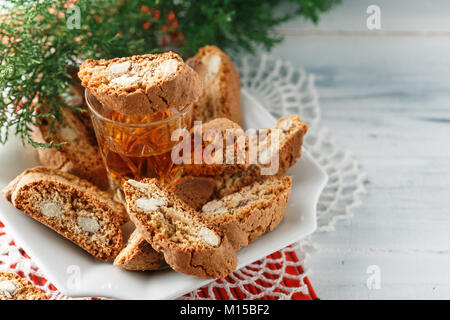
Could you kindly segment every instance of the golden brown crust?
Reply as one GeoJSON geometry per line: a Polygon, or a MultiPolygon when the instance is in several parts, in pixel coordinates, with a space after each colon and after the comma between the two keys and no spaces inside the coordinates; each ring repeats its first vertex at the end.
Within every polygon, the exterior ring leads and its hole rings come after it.
{"type": "Polygon", "coordinates": [[[37,288],[29,281],[21,277],[17,274],[11,273],[0,272],[0,300],[48,300],[47,296],[43,292],[37,288]]]}
{"type": "Polygon", "coordinates": [[[114,261],[114,265],[130,271],[147,271],[158,270],[164,262],[164,258],[162,254],[153,249],[153,247],[141,236],[136,229],[129,237],[127,244],[117,256],[114,261]]]}
{"type": "Polygon", "coordinates": [[[125,183],[124,190],[127,202],[127,209],[137,229],[146,241],[150,243],[155,250],[162,252],[167,263],[177,272],[204,278],[222,278],[235,270],[237,262],[236,254],[226,237],[217,227],[208,225],[198,215],[194,210],[171,194],[155,179],[145,179],[138,183],[129,181],[125,183]],[[156,207],[149,208],[145,210],[138,206],[139,201],[146,199],[162,201],[163,203],[156,207]],[[209,240],[205,240],[202,231],[206,231],[207,236],[209,240]]]}
{"type": "Polygon", "coordinates": [[[179,107],[188,105],[198,99],[202,89],[202,82],[196,72],[184,62],[176,53],[167,52],[160,54],[151,54],[106,60],[97,60],[89,59],[83,62],[78,73],[83,87],[87,88],[99,101],[112,110],[125,114],[131,115],[135,114],[142,115],[147,115],[157,111],[164,111],[172,107],[179,107]],[[125,81],[119,86],[114,80],[114,76],[108,79],[107,67],[118,64],[129,63],[129,67],[125,74],[125,81]],[[176,70],[166,76],[158,68],[167,60],[177,61],[176,70]]]}
{"type": "Polygon", "coordinates": [[[100,260],[108,260],[116,256],[122,248],[122,233],[120,227],[120,220],[123,220],[123,208],[118,203],[114,203],[108,194],[103,192],[88,182],[69,174],[42,167],[37,167],[25,171],[15,179],[3,190],[3,194],[15,207],[31,217],[49,227],[75,243],[100,260]],[[78,218],[95,220],[99,228],[95,231],[87,231],[82,228],[78,218]],[[57,215],[43,214],[43,205],[50,203],[59,210],[57,215]],[[120,207],[122,212],[117,211],[120,207]]]}
{"type": "Polygon", "coordinates": [[[226,240],[218,248],[199,251],[174,250],[170,250],[164,253],[164,258],[171,268],[178,272],[202,278],[210,278],[214,279],[219,278],[223,278],[235,271],[237,263],[237,258],[230,243],[226,240]]]}
{"type": "Polygon", "coordinates": [[[198,53],[193,57],[188,60],[193,67],[205,81],[203,93],[196,104],[194,104],[194,119],[206,122],[216,118],[222,117],[227,118],[241,125],[242,121],[241,116],[240,85],[240,77],[230,57],[216,46],[206,46],[199,49],[198,53]],[[217,71],[217,67],[213,66],[214,62],[221,63],[217,71]],[[209,60],[214,56],[213,61],[209,60]]]}
{"type": "Polygon", "coordinates": [[[220,227],[227,237],[235,250],[239,250],[258,238],[266,232],[271,231],[281,222],[289,197],[292,184],[291,177],[268,177],[260,182],[256,182],[242,189],[238,192],[227,196],[221,199],[212,201],[204,205],[202,209],[203,216],[212,223],[220,227]]]}
{"type": "Polygon", "coordinates": [[[50,168],[56,169],[76,175],[93,183],[103,190],[107,189],[109,185],[107,173],[97,147],[95,141],[83,124],[69,109],[62,109],[62,123],[56,123],[50,132],[50,121],[42,118],[42,122],[36,125],[31,136],[35,142],[48,143],[52,141],[56,144],[66,142],[66,144],[56,148],[48,148],[38,149],[40,163],[50,168]],[[72,136],[63,135],[64,130],[68,131],[72,136]]]}

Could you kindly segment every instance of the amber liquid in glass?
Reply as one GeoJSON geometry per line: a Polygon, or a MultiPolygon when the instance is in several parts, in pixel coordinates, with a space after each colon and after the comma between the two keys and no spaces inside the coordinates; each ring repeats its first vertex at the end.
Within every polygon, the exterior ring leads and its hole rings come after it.
{"type": "Polygon", "coordinates": [[[156,178],[165,183],[169,183],[175,179],[180,170],[180,166],[174,164],[171,158],[171,150],[179,141],[171,141],[171,135],[174,130],[180,127],[185,127],[189,129],[190,123],[190,115],[180,118],[176,118],[159,124],[157,122],[173,116],[178,111],[174,110],[170,110],[163,112],[157,112],[149,116],[141,117],[124,115],[114,111],[108,111],[104,116],[117,122],[134,124],[138,123],[147,124],[157,123],[157,124],[143,127],[134,127],[118,126],[113,123],[103,122],[100,127],[96,129],[100,149],[103,155],[106,167],[109,172],[111,186],[121,188],[124,182],[129,179],[156,178]]]}

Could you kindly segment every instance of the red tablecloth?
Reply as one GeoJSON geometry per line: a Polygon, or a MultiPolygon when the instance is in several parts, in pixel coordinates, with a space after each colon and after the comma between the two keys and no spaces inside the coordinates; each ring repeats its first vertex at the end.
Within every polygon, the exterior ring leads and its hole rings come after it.
{"type": "MultiPolygon", "coordinates": [[[[226,300],[233,299],[246,299],[253,298],[263,300],[267,300],[278,299],[282,296],[287,296],[294,300],[309,300],[317,298],[309,280],[304,274],[304,268],[293,247],[288,247],[270,255],[265,259],[255,262],[244,268],[223,279],[218,280],[206,287],[200,288],[193,294],[189,294],[181,298],[193,298],[191,297],[222,299],[226,300]],[[249,281],[246,275],[253,275],[258,272],[261,275],[254,280],[249,281]],[[226,281],[227,286],[224,285],[226,281]]],[[[1,269],[15,272],[21,276],[29,279],[36,285],[42,288],[46,288],[48,294],[55,298],[65,298],[53,284],[47,284],[47,279],[43,276],[39,276],[39,269],[34,267],[26,271],[22,270],[15,264],[5,265],[5,253],[0,254],[0,261],[1,269]]],[[[23,249],[19,247],[15,247],[25,259],[31,259],[23,249]]],[[[0,237],[7,237],[3,224],[0,221],[0,237]]],[[[13,240],[6,243],[10,246],[16,246],[13,240]]]]}

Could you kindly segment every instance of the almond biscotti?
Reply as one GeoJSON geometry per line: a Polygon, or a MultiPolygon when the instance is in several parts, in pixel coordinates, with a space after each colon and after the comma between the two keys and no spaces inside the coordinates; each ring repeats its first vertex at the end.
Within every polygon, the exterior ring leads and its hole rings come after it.
{"type": "Polygon", "coordinates": [[[237,258],[234,250],[226,237],[217,227],[208,225],[202,218],[198,216],[197,212],[171,194],[155,179],[145,179],[140,182],[132,180],[127,181],[124,186],[128,212],[138,231],[143,237],[157,251],[163,253],[166,261],[174,270],[186,274],[204,278],[221,278],[236,270],[237,258]]]}
{"type": "MultiPolygon", "coordinates": [[[[298,115],[293,115],[279,119],[274,129],[265,129],[268,134],[260,139],[252,140],[247,135],[245,143],[246,161],[245,165],[236,164],[238,165],[217,164],[212,166],[203,164],[185,165],[184,170],[185,176],[207,177],[212,179],[214,186],[210,187],[213,189],[211,199],[217,199],[238,191],[242,188],[256,181],[262,180],[265,176],[272,175],[282,176],[289,168],[293,166],[301,155],[302,151],[303,140],[308,128],[306,124],[301,121],[298,115]],[[278,146],[266,144],[260,140],[272,141],[272,136],[275,128],[278,133],[278,146]],[[251,160],[249,144],[253,144],[254,153],[256,157],[251,160]]],[[[233,126],[223,121],[227,119],[216,119],[207,123],[203,127],[208,129],[221,128],[222,132],[228,129],[236,129],[237,125],[228,120],[233,126]],[[212,126],[216,122],[221,124],[212,126]]],[[[239,150],[236,145],[234,150],[239,150]]],[[[204,190],[203,194],[208,194],[204,190]]]]}
{"type": "Polygon", "coordinates": [[[279,168],[277,174],[278,176],[282,176],[286,171],[296,163],[297,159],[301,157],[302,152],[303,140],[308,130],[308,126],[300,120],[299,115],[291,115],[279,119],[275,128],[279,129],[281,130],[280,137],[279,164],[279,168]]]}
{"type": "MultiPolygon", "coordinates": [[[[275,148],[270,147],[259,150],[259,144],[257,149],[259,154],[258,159],[261,160],[261,154],[265,157],[264,162],[274,163],[274,157],[278,154],[278,167],[271,175],[283,176],[289,168],[293,166],[302,153],[303,139],[309,127],[299,119],[298,115],[291,115],[291,116],[280,118],[276,124],[275,129],[279,129],[279,142],[278,153],[274,152],[275,148]]],[[[233,173],[225,173],[217,178],[217,184],[214,193],[213,198],[220,198],[235,192],[248,185],[256,181],[260,181],[267,176],[263,170],[264,167],[269,173],[270,164],[266,165],[259,163],[248,165],[245,170],[233,173]]],[[[270,140],[271,130],[268,130],[267,140],[270,140]]]]}
{"type": "Polygon", "coordinates": [[[248,149],[248,164],[258,164],[261,171],[261,175],[276,175],[281,176],[293,165],[301,155],[302,150],[303,138],[307,131],[307,125],[301,121],[298,115],[293,115],[279,119],[274,129],[266,129],[258,130],[259,135],[253,135],[249,136],[248,149]]]}
{"type": "Polygon", "coordinates": [[[206,46],[199,49],[198,53],[187,61],[201,76],[204,81],[204,89],[202,94],[198,101],[194,105],[194,119],[206,122],[216,118],[225,117],[241,125],[240,77],[230,57],[216,46],[206,46]]]}
{"type": "Polygon", "coordinates": [[[56,148],[50,148],[38,149],[40,163],[48,167],[70,173],[87,180],[93,183],[103,190],[108,188],[108,180],[107,173],[100,154],[92,135],[78,118],[70,109],[61,108],[62,116],[62,122],[55,121],[51,129],[51,121],[45,118],[41,119],[40,123],[36,123],[32,136],[34,141],[44,143],[49,143],[52,141],[56,144],[65,142],[66,144],[56,148]]]}
{"type": "Polygon", "coordinates": [[[101,191],[91,184],[72,175],[43,167],[37,167],[25,171],[3,189],[2,193],[17,209],[67,238],[100,260],[105,261],[115,257],[122,248],[122,239],[121,222],[126,221],[124,207],[113,201],[109,194],[101,191]]]}
{"type": "Polygon", "coordinates": [[[27,280],[21,277],[17,274],[10,273],[0,272],[0,300],[48,300],[47,296],[40,290],[27,280]]]}
{"type": "Polygon", "coordinates": [[[176,53],[167,52],[160,54],[150,54],[106,60],[97,60],[89,59],[83,62],[78,73],[82,86],[86,88],[102,103],[110,109],[126,115],[147,115],[157,111],[164,111],[172,107],[179,107],[188,105],[197,100],[201,93],[203,87],[203,83],[196,72],[184,62],[176,53]]]}
{"type": "Polygon", "coordinates": [[[283,175],[296,161],[301,155],[303,138],[307,131],[307,126],[296,114],[280,119],[274,129],[267,129],[257,130],[257,134],[245,135],[242,129],[235,123],[224,118],[219,118],[202,125],[194,126],[191,133],[192,141],[190,164],[184,164],[184,174],[192,176],[213,176],[237,174],[256,164],[260,169],[262,175],[283,175]],[[203,142],[201,150],[195,149],[195,138],[203,142]],[[195,162],[195,156],[203,161],[195,162]]]}
{"type": "Polygon", "coordinates": [[[136,271],[147,271],[158,270],[164,262],[164,258],[162,254],[153,249],[153,248],[140,234],[137,230],[134,230],[127,242],[127,244],[117,256],[114,261],[114,265],[127,270],[136,271]]]}
{"type": "Polygon", "coordinates": [[[235,250],[238,250],[256,239],[266,232],[271,231],[280,223],[283,217],[292,186],[291,177],[268,177],[262,181],[253,183],[237,192],[224,197],[218,200],[214,200],[207,203],[202,207],[202,214],[209,222],[218,226],[226,235],[235,250]]]}
{"type": "MultiPolygon", "coordinates": [[[[245,143],[246,161],[245,165],[232,165],[222,164],[210,165],[203,163],[184,166],[184,177],[175,182],[171,189],[176,192],[178,197],[196,209],[206,202],[205,200],[217,199],[238,191],[242,188],[249,185],[254,182],[263,180],[268,175],[275,175],[280,176],[284,175],[287,170],[296,163],[297,159],[301,156],[303,140],[308,128],[306,124],[301,121],[297,114],[279,119],[275,127],[279,133],[278,137],[279,145],[272,148],[272,146],[261,148],[261,141],[251,140],[247,136],[245,143]],[[250,163],[249,148],[249,143],[254,143],[254,149],[257,155],[255,163],[250,163]],[[273,172],[267,169],[275,159],[274,156],[278,156],[278,167],[274,167],[273,172]],[[195,190],[198,183],[200,196],[197,196],[197,191],[191,191],[190,186],[191,184],[195,190]],[[263,161],[270,163],[268,165],[260,163],[261,158],[267,158],[263,161]],[[191,201],[195,197],[195,204],[191,201]],[[277,148],[277,152],[273,151],[277,148]]],[[[201,132],[219,130],[223,132],[229,129],[235,130],[241,129],[237,124],[224,118],[219,118],[204,124],[201,132]]],[[[265,140],[271,140],[271,134],[273,134],[273,129],[267,129],[267,135],[265,140]]],[[[208,141],[203,147],[208,146],[208,141]]],[[[234,150],[239,150],[236,145],[234,150]]]]}

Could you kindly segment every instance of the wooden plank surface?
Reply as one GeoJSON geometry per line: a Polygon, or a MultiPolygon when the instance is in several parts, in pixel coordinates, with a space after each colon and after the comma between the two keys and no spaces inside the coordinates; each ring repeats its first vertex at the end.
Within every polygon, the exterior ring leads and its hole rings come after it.
{"type": "Polygon", "coordinates": [[[381,30],[371,32],[366,27],[366,9],[373,1],[354,1],[348,0],[323,17],[317,28],[298,19],[281,27],[279,31],[287,35],[285,41],[273,50],[272,54],[291,61],[295,65],[315,74],[322,110],[322,124],[330,130],[337,142],[354,155],[368,175],[368,193],[353,219],[338,224],[335,232],[314,235],[314,239],[321,248],[309,257],[309,266],[312,270],[311,280],[319,296],[324,299],[377,298],[450,298],[450,48],[450,2],[442,0],[426,1],[383,0],[376,3],[381,9],[381,30]],[[366,284],[368,277],[367,268],[372,265],[379,266],[381,285],[379,290],[369,289],[366,284]]]}

